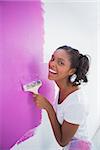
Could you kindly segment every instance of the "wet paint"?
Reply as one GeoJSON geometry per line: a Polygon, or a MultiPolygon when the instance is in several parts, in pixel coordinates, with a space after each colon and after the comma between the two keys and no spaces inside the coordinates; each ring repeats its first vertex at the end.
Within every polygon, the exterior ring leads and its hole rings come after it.
{"type": "Polygon", "coordinates": [[[27,92],[24,92],[21,85],[29,82],[33,80],[42,79],[43,85],[39,91],[46,96],[46,97],[52,101],[54,93],[52,91],[53,86],[51,82],[48,81],[47,76],[47,64],[43,64],[43,45],[44,41],[43,16],[43,10],[41,1],[37,1],[8,1],[0,2],[0,37],[1,41],[0,46],[1,50],[0,51],[0,104],[0,132],[0,147],[2,150],[6,150],[10,148],[21,136],[29,130],[39,125],[41,121],[41,111],[34,105],[32,94],[27,92]]]}

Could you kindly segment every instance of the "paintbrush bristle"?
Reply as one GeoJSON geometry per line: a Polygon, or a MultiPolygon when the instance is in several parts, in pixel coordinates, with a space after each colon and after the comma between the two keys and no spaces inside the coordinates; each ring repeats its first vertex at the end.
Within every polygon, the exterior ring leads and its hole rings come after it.
{"type": "Polygon", "coordinates": [[[42,81],[40,80],[36,80],[38,81],[33,81],[25,85],[23,85],[24,92],[25,91],[29,90],[35,87],[40,87],[42,85],[42,81]]]}

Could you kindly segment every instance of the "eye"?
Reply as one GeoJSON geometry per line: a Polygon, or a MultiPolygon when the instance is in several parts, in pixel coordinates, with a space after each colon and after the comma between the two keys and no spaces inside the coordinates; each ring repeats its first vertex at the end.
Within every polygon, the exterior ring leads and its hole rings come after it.
{"type": "Polygon", "coordinates": [[[50,60],[53,61],[54,61],[54,57],[52,56],[50,60]]]}
{"type": "Polygon", "coordinates": [[[59,66],[60,65],[64,65],[64,62],[60,61],[58,61],[59,66]]]}

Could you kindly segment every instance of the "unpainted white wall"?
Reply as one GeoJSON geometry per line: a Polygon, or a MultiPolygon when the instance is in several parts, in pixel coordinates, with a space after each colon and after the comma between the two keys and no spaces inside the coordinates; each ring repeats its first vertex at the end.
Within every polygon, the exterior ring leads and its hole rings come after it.
{"type": "Polygon", "coordinates": [[[44,3],[44,22],[45,28],[44,26],[45,32],[44,55],[44,62],[48,62],[51,56],[51,55],[56,48],[62,45],[68,45],[80,50],[83,54],[89,54],[91,57],[91,61],[90,70],[88,76],[89,81],[87,85],[83,87],[88,97],[88,99],[90,114],[87,121],[89,134],[90,138],[92,138],[96,130],[100,123],[100,108],[99,110],[100,104],[100,96],[99,92],[100,86],[98,83],[100,83],[99,74],[100,73],[99,66],[100,63],[99,58],[100,54],[99,50],[100,46],[99,44],[100,30],[99,25],[100,27],[99,14],[99,6],[98,8],[99,1],[93,0],[84,0],[86,1],[80,0],[81,1],[75,0],[42,0],[44,3]]]}

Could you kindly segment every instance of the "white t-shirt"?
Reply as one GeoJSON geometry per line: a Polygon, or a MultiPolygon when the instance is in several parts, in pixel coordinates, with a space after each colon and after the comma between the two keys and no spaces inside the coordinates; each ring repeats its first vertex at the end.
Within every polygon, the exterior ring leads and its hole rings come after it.
{"type": "Polygon", "coordinates": [[[57,118],[60,124],[62,124],[64,120],[70,123],[74,124],[78,124],[79,126],[78,130],[76,132],[73,138],[76,138],[84,140],[88,140],[88,135],[87,130],[86,121],[88,114],[88,107],[86,98],[82,90],[79,89],[79,90],[74,91],[74,92],[67,96],[67,98],[60,104],[58,104],[58,100],[59,94],[57,96],[54,106],[55,112],[56,110],[57,118]]]}

